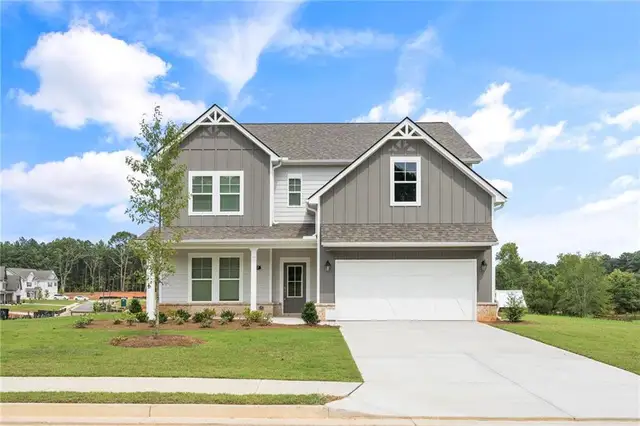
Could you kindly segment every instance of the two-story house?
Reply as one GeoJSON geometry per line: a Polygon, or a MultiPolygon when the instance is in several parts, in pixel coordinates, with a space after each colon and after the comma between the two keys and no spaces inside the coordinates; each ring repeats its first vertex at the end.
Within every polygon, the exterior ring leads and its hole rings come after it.
{"type": "Polygon", "coordinates": [[[58,279],[54,271],[50,270],[39,270],[31,269],[6,267],[6,276],[11,292],[10,296],[13,302],[19,303],[22,300],[26,299],[47,298],[51,299],[54,295],[58,293],[58,279]]]}
{"type": "MultiPolygon", "coordinates": [[[[299,314],[306,301],[314,301],[322,318],[340,320],[468,320],[495,315],[492,249],[498,242],[492,227],[493,211],[503,205],[507,198],[471,167],[483,159],[447,122],[417,123],[407,118],[398,123],[300,123],[240,124],[214,104],[184,130],[179,161],[188,166],[184,186],[190,195],[189,203],[173,226],[184,230],[182,242],[176,247],[176,274],[163,280],[159,295],[161,308],[198,310],[208,307],[241,311],[246,307],[265,310],[275,315],[299,314]]],[[[155,314],[153,286],[148,285],[147,298],[151,315],[155,314]]]]}

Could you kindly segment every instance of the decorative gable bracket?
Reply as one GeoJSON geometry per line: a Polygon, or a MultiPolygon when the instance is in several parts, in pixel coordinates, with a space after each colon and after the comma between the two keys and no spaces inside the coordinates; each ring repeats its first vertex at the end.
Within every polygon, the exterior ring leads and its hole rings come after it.
{"type": "Polygon", "coordinates": [[[233,125],[233,123],[229,120],[222,114],[220,113],[218,109],[215,109],[208,114],[204,116],[199,124],[202,125],[209,125],[213,126],[218,125],[233,125]]]}
{"type": "Polygon", "coordinates": [[[422,139],[425,137],[410,123],[406,123],[400,126],[388,139],[422,139]]]}

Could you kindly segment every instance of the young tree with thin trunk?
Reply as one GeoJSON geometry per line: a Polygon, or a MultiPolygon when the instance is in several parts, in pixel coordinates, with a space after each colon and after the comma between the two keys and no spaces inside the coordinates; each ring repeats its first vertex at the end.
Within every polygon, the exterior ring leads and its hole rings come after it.
{"type": "Polygon", "coordinates": [[[145,240],[133,246],[142,261],[147,267],[147,273],[152,278],[155,291],[155,321],[154,336],[157,337],[159,329],[159,289],[163,280],[175,271],[173,260],[175,252],[174,245],[181,240],[181,233],[171,226],[178,218],[181,210],[187,207],[188,196],[185,190],[185,178],[186,166],[176,163],[180,152],[181,131],[177,125],[170,121],[163,125],[160,108],[156,107],[151,121],[141,120],[140,134],[136,139],[136,143],[141,153],[141,158],[127,157],[126,161],[134,174],[127,177],[133,191],[127,212],[135,223],[153,226],[146,234],[145,240]]]}
{"type": "Polygon", "coordinates": [[[66,288],[67,280],[78,260],[85,255],[83,248],[77,239],[68,238],[57,239],[50,243],[51,249],[52,249],[54,262],[56,266],[56,271],[61,285],[60,292],[64,293],[66,288]]]}

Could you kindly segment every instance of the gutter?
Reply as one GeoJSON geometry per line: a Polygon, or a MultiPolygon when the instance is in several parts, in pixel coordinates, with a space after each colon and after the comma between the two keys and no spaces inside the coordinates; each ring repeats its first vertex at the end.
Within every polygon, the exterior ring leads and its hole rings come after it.
{"type": "Polygon", "coordinates": [[[271,226],[278,224],[275,220],[275,169],[276,169],[282,166],[284,162],[288,160],[287,156],[277,160],[279,162],[275,165],[271,163],[270,184],[270,222],[271,226]]]}

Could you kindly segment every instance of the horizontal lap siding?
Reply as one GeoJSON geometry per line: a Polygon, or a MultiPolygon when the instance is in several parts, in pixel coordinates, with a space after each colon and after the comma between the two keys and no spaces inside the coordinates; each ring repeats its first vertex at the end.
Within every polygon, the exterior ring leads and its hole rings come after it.
{"type": "MultiPolygon", "coordinates": [[[[196,254],[242,254],[243,258],[242,273],[242,302],[250,303],[250,274],[251,262],[249,250],[191,250],[193,251],[177,250],[175,260],[176,272],[165,280],[161,290],[161,303],[188,303],[188,257],[189,253],[196,254]]],[[[258,303],[266,303],[270,302],[269,295],[270,295],[269,276],[271,272],[269,260],[269,249],[258,249],[258,253],[257,264],[261,267],[257,272],[257,297],[258,303]]],[[[215,264],[213,268],[218,268],[215,264]]]]}
{"type": "Polygon", "coordinates": [[[491,196],[451,163],[427,144],[420,140],[400,141],[391,140],[325,193],[321,200],[321,217],[323,223],[332,224],[405,223],[491,223],[491,196]],[[390,206],[390,162],[392,156],[421,156],[421,206],[390,206]]]}
{"type": "MultiPolygon", "coordinates": [[[[186,138],[182,145],[182,151],[177,162],[186,165],[187,169],[185,176],[185,190],[190,191],[188,179],[188,171],[235,171],[242,170],[244,174],[243,196],[244,212],[243,216],[188,216],[188,208],[183,209],[177,222],[177,226],[269,226],[270,215],[269,211],[270,207],[269,187],[270,175],[270,158],[266,153],[243,135],[233,126],[204,126],[199,128],[186,138]]],[[[217,188],[213,190],[217,193],[217,188]]]]}
{"type": "Polygon", "coordinates": [[[305,200],[315,192],[343,169],[343,167],[329,166],[283,166],[275,169],[274,217],[276,222],[287,223],[315,222],[314,216],[306,207],[305,200]],[[288,179],[289,175],[296,175],[301,176],[302,182],[301,188],[302,192],[301,202],[301,206],[297,207],[288,207],[288,179]]]}

